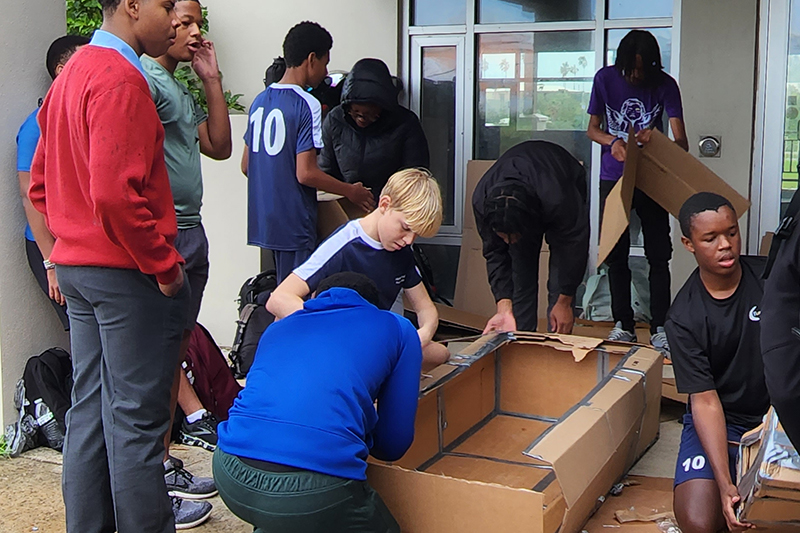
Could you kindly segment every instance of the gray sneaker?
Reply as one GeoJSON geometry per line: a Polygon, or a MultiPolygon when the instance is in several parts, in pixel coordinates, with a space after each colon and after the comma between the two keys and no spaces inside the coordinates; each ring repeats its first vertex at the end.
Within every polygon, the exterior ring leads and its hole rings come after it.
{"type": "Polygon", "coordinates": [[[666,358],[671,359],[670,347],[665,331],[664,327],[658,325],[656,333],[652,334],[650,340],[651,345],[657,350],[663,354],[666,358]]]}
{"type": "Polygon", "coordinates": [[[171,497],[173,510],[175,521],[175,530],[181,530],[190,529],[196,527],[206,521],[211,516],[212,506],[210,503],[197,501],[186,500],[176,497],[171,497]]]}
{"type": "Polygon", "coordinates": [[[165,480],[169,495],[172,496],[190,500],[199,500],[214,497],[217,493],[217,491],[214,480],[210,478],[194,476],[183,467],[183,462],[176,458],[170,456],[168,460],[168,465],[165,465],[165,480]]]}
{"type": "Polygon", "coordinates": [[[25,396],[25,389],[24,380],[20,379],[17,383],[13,400],[15,408],[18,414],[17,420],[14,424],[10,424],[6,427],[4,436],[7,444],[10,457],[17,457],[25,451],[32,449],[36,447],[36,434],[38,425],[35,419],[30,415],[25,413],[25,406],[29,403],[25,396]]]}
{"type": "Polygon", "coordinates": [[[610,332],[606,340],[625,342],[633,343],[638,341],[635,332],[624,330],[621,322],[617,322],[610,332]]]}

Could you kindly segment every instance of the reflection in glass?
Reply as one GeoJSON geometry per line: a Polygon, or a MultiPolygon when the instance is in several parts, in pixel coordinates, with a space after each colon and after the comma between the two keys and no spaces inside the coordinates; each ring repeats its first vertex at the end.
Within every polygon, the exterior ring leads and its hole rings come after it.
{"type": "MultiPolygon", "coordinates": [[[[640,28],[653,34],[657,41],[660,47],[662,64],[665,72],[670,73],[672,45],[672,28],[640,28]]],[[[630,30],[628,29],[615,29],[607,31],[606,65],[610,65],[614,64],[619,43],[630,30]]]]}
{"type": "Polygon", "coordinates": [[[454,225],[455,181],[456,79],[457,57],[457,50],[455,46],[432,46],[422,48],[422,80],[420,98],[420,119],[428,141],[430,152],[430,169],[442,188],[444,211],[443,225],[454,225]]]}
{"type": "Polygon", "coordinates": [[[417,26],[466,24],[466,0],[414,0],[412,7],[412,25],[417,26]]]}
{"type": "Polygon", "coordinates": [[[609,0],[607,10],[607,19],[625,19],[655,17],[671,17],[673,14],[673,0],[609,0]]]}
{"type": "Polygon", "coordinates": [[[792,196],[798,187],[798,166],[800,162],[800,6],[800,0],[792,0],[790,8],[790,23],[787,64],[786,107],[784,123],[784,136],[783,167],[781,187],[781,217],[783,217],[792,196]]]}
{"type": "Polygon", "coordinates": [[[477,70],[477,108],[475,130],[475,158],[480,159],[495,159],[511,147],[526,140],[539,139],[552,141],[564,147],[589,168],[591,153],[591,144],[585,134],[588,124],[587,108],[594,74],[596,70],[593,46],[593,32],[589,31],[499,34],[483,34],[478,37],[477,70]]]}
{"type": "Polygon", "coordinates": [[[595,0],[562,0],[558,1],[548,0],[479,0],[479,7],[478,22],[483,23],[541,22],[558,21],[579,21],[594,20],[595,14],[595,0]]]}

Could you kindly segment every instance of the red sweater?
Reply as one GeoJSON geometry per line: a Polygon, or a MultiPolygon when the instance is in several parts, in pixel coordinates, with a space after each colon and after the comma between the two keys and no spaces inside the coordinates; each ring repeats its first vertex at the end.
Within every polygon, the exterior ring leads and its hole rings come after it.
{"type": "Polygon", "coordinates": [[[172,244],[177,234],[176,218],[163,149],[164,131],[146,81],[142,74],[117,51],[89,45],[77,52],[53,84],[45,99],[38,116],[41,138],[32,163],[29,196],[34,207],[45,215],[48,227],[56,240],[50,259],[55,264],[135,269],[156,277],[160,283],[167,284],[175,280],[182,259],[172,244]]]}

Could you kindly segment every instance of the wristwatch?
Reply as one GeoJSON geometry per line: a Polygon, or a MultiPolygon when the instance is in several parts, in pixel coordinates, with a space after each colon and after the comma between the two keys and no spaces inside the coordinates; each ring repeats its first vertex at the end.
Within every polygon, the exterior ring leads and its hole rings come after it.
{"type": "Polygon", "coordinates": [[[43,259],[43,265],[45,269],[46,270],[52,270],[56,268],[56,264],[52,263],[49,259],[45,259],[44,261],[43,259]]]}

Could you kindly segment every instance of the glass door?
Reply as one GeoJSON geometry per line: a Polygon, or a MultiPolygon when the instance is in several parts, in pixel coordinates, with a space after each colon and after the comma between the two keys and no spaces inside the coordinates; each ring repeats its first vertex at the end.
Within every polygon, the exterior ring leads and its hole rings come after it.
{"type": "Polygon", "coordinates": [[[419,117],[427,138],[431,157],[430,170],[439,182],[442,190],[444,214],[440,235],[460,235],[464,197],[463,189],[465,167],[464,138],[464,42],[464,35],[448,36],[414,36],[411,42],[411,60],[410,107],[419,117]]]}

